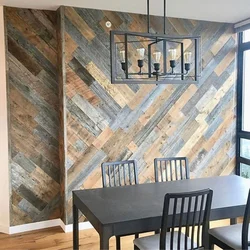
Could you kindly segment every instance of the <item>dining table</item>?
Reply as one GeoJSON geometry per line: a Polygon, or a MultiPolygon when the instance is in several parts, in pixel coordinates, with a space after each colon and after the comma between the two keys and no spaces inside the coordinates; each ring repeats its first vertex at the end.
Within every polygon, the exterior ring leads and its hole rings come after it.
{"type": "Polygon", "coordinates": [[[210,220],[232,219],[243,216],[250,187],[250,180],[236,175],[231,175],[227,176],[221,176],[205,178],[190,179],[175,181],[140,184],[129,186],[124,186],[73,191],[73,250],[79,250],[79,210],[85,216],[99,234],[100,238],[100,250],[109,249],[109,239],[113,236],[128,235],[159,230],[161,226],[161,221],[163,208],[164,196],[168,193],[175,193],[190,192],[210,188],[213,192],[213,196],[210,216],[210,220]]]}

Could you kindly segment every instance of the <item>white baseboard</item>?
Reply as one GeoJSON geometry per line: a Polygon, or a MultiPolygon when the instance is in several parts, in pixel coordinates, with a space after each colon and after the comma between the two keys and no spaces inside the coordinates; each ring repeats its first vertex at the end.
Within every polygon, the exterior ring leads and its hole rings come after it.
{"type": "MultiPolygon", "coordinates": [[[[2,232],[8,234],[14,234],[26,232],[36,230],[44,229],[58,226],[62,228],[65,233],[72,232],[73,230],[73,224],[65,225],[61,219],[53,219],[55,220],[51,220],[40,222],[31,223],[17,226],[13,226],[9,228],[7,227],[1,227],[0,225],[0,232],[2,232]]],[[[79,230],[84,230],[89,229],[94,227],[88,222],[82,222],[80,223],[79,224],[79,230]]]]}
{"type": "MultiPolygon", "coordinates": [[[[93,228],[93,227],[90,222],[82,222],[80,223],[79,224],[79,230],[85,230],[93,228]]],[[[73,225],[71,224],[69,225],[65,225],[65,227],[64,232],[67,233],[72,232],[73,230],[73,225]]]]}
{"type": "Polygon", "coordinates": [[[59,226],[61,226],[62,221],[60,220],[62,219],[53,219],[55,220],[50,220],[46,221],[31,223],[22,225],[14,226],[10,227],[9,234],[13,234],[26,232],[36,230],[48,228],[59,226]]]}
{"type": "Polygon", "coordinates": [[[1,225],[0,226],[0,233],[9,234],[9,227],[8,227],[1,225]]]}

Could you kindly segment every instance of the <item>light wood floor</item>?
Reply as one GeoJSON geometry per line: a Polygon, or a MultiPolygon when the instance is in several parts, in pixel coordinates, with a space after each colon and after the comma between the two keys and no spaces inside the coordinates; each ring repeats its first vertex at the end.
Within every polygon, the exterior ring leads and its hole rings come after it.
{"type": "MultiPolygon", "coordinates": [[[[51,228],[53,229],[42,230],[25,233],[21,234],[11,235],[0,234],[0,250],[40,250],[44,249],[49,250],[72,250],[72,233],[64,233],[61,228],[51,228]]],[[[88,230],[80,231],[80,249],[89,250],[99,250],[99,236],[93,228],[88,230]]],[[[133,250],[133,236],[122,237],[122,250],[133,250]]],[[[213,227],[229,225],[229,220],[224,220],[222,221],[214,222],[210,225],[213,227]]],[[[110,241],[110,249],[115,250],[115,239],[113,236],[110,241]]],[[[145,233],[140,236],[146,235],[145,233]]]]}

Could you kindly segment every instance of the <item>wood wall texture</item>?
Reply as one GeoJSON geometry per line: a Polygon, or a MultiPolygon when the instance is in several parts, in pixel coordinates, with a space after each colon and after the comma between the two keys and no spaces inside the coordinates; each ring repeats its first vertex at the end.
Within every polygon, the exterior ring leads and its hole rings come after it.
{"type": "MultiPolygon", "coordinates": [[[[60,11],[56,12],[10,8],[5,8],[6,32],[8,47],[8,86],[10,142],[11,157],[10,161],[11,177],[11,226],[61,217],[67,224],[72,222],[71,199],[72,190],[82,188],[92,188],[101,187],[101,175],[100,166],[103,161],[134,159],[138,160],[140,183],[154,181],[153,162],[154,157],[175,156],[188,156],[192,178],[228,174],[234,172],[235,162],[235,58],[236,43],[232,25],[228,24],[169,18],[167,22],[168,34],[193,34],[202,36],[202,49],[203,75],[198,85],[111,85],[110,80],[109,30],[104,23],[110,19],[113,29],[136,31],[146,31],[146,17],[142,15],[66,7],[61,7],[60,11]],[[57,13],[60,23],[57,25],[57,13]],[[61,153],[59,158],[59,144],[61,153]]],[[[151,17],[151,32],[162,32],[162,18],[151,17]]]]}
{"type": "Polygon", "coordinates": [[[59,124],[57,66],[57,46],[56,23],[56,13],[49,11],[32,10],[12,8],[5,8],[6,32],[8,51],[7,50],[8,66],[8,78],[9,124],[10,147],[11,199],[11,226],[57,218],[61,217],[60,171],[59,167],[58,132],[59,124]]]}
{"type": "MultiPolygon", "coordinates": [[[[66,223],[72,223],[72,213],[71,208],[72,190],[101,187],[101,175],[100,166],[103,161],[111,161],[129,159],[136,159],[139,164],[140,183],[154,181],[153,162],[154,157],[187,156],[190,163],[191,174],[193,178],[228,174],[233,173],[235,166],[235,59],[236,43],[232,25],[228,24],[171,18],[167,22],[167,32],[173,35],[178,34],[185,35],[190,34],[202,36],[202,53],[203,73],[200,83],[196,85],[111,85],[110,80],[109,31],[105,24],[109,19],[112,23],[112,29],[136,31],[146,31],[146,17],[142,15],[66,7],[62,7],[62,18],[65,28],[63,32],[65,69],[66,78],[64,82],[66,103],[66,120],[64,124],[67,133],[66,138],[65,158],[66,180],[65,194],[66,204],[66,223]]],[[[162,18],[151,17],[151,32],[162,32],[162,18]]]]}

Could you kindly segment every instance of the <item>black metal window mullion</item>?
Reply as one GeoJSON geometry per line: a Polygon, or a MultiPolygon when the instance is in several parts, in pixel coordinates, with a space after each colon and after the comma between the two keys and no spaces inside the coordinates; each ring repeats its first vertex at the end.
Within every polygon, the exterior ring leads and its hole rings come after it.
{"type": "Polygon", "coordinates": [[[238,33],[238,45],[237,68],[237,110],[236,131],[236,174],[239,175],[241,174],[240,165],[242,163],[250,166],[250,160],[243,157],[241,157],[241,139],[249,139],[250,141],[250,132],[247,132],[242,130],[243,113],[243,94],[244,89],[243,87],[244,81],[243,83],[244,65],[244,52],[248,50],[250,50],[250,42],[244,43],[243,42],[243,32],[238,33]]]}
{"type": "Polygon", "coordinates": [[[242,97],[243,91],[242,93],[243,87],[242,89],[243,83],[242,85],[243,71],[243,52],[239,50],[242,43],[243,38],[243,34],[241,31],[238,35],[238,47],[237,66],[237,106],[236,133],[236,174],[239,175],[240,175],[240,137],[239,133],[242,127],[242,97]]]}

